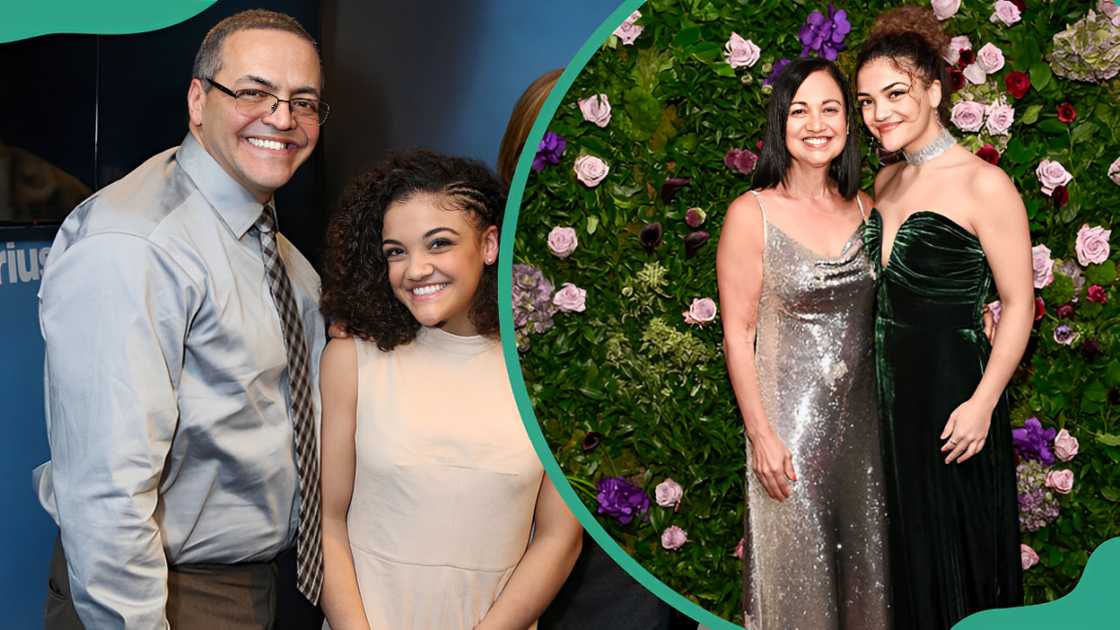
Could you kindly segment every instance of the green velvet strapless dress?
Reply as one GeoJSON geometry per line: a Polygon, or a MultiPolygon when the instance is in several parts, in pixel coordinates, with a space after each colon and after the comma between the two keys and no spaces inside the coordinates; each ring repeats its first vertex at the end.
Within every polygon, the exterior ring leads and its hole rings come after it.
{"type": "Polygon", "coordinates": [[[974,393],[990,355],[990,345],[982,328],[982,308],[992,284],[992,275],[978,238],[947,217],[929,210],[912,214],[899,228],[887,266],[882,265],[882,217],[874,210],[865,230],[865,248],[878,274],[875,327],[876,363],[888,506],[890,562],[895,628],[909,630],[946,629],[973,612],[991,608],[1022,605],[1022,579],[1015,466],[1007,403],[1004,395],[994,411],[985,448],[964,463],[945,464],[940,435],[952,411],[974,393]]]}

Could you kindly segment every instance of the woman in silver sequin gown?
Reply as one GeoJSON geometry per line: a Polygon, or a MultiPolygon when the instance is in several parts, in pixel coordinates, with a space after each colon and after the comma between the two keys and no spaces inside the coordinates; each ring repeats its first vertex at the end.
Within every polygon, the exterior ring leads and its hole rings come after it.
{"type": "Polygon", "coordinates": [[[750,630],[880,630],[889,625],[885,537],[886,529],[874,382],[873,325],[874,280],[861,238],[871,201],[858,191],[859,159],[854,112],[846,81],[832,63],[817,58],[793,61],[775,82],[754,190],[732,203],[723,227],[717,260],[728,369],[748,436],[748,506],[745,526],[744,605],[750,630]]]}

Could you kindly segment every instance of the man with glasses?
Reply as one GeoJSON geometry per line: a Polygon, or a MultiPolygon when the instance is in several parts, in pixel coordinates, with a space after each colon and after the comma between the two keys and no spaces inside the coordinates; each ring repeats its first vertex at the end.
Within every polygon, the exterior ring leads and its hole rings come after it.
{"type": "Polygon", "coordinates": [[[59,230],[40,289],[40,318],[46,345],[47,424],[52,459],[34,472],[41,502],[61,528],[53,560],[44,627],[50,629],[169,628],[192,630],[319,627],[322,618],[317,607],[322,578],[316,430],[318,361],[325,341],[318,308],[319,278],[310,265],[277,230],[273,195],[312,153],[330,108],[320,100],[321,66],[314,39],[290,16],[255,9],[225,19],[208,33],[197,54],[188,93],[189,131],[181,146],[160,153],[76,207],[59,230]]]}

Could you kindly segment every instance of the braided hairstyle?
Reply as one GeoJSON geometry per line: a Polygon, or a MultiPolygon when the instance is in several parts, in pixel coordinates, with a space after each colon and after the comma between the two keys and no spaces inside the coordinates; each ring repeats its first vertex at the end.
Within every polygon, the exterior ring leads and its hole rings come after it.
{"type": "MultiPolygon", "coordinates": [[[[405,201],[417,194],[433,194],[440,197],[445,209],[467,212],[480,232],[494,225],[500,233],[507,189],[482,162],[417,150],[391,155],[352,182],[345,191],[339,208],[332,214],[327,227],[321,310],[328,317],[345,323],[348,334],[376,343],[383,352],[414,340],[421,325],[395,296],[389,282],[388,263],[382,251],[384,216],[393,203],[405,201]]],[[[468,315],[480,334],[497,337],[499,328],[497,305],[497,265],[486,265],[468,315]]]]}
{"type": "Polygon", "coordinates": [[[869,37],[862,46],[857,59],[856,74],[868,63],[880,59],[887,59],[895,69],[916,77],[928,88],[935,80],[940,82],[942,97],[937,109],[942,125],[948,126],[950,118],[949,97],[952,90],[947,63],[942,57],[947,51],[950,39],[944,32],[932,10],[926,7],[912,6],[903,6],[885,12],[876,19],[869,37]]]}

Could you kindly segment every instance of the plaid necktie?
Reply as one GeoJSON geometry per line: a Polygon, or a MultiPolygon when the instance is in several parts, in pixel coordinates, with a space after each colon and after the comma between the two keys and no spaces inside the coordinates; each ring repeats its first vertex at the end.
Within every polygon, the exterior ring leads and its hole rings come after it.
{"type": "Polygon", "coordinates": [[[276,223],[273,208],[267,204],[254,227],[258,234],[270,291],[279,314],[287,353],[287,362],[292,404],[293,425],[300,500],[300,511],[297,540],[297,588],[313,604],[317,605],[323,581],[323,563],[321,543],[319,468],[316,456],[316,438],[314,432],[310,384],[308,377],[308,350],[299,313],[293,295],[290,281],[278,252],[276,241],[276,223]]]}

